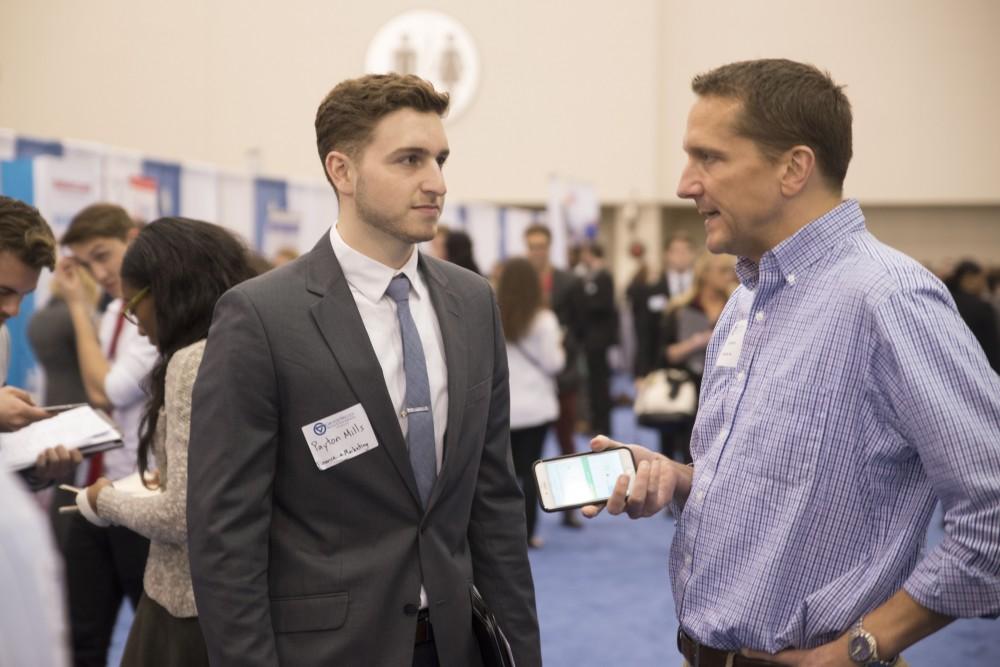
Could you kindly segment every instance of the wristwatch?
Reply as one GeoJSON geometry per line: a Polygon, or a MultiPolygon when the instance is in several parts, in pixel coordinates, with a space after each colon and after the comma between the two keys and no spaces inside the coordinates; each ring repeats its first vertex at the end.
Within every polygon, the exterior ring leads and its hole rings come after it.
{"type": "Polygon", "coordinates": [[[889,667],[896,664],[898,660],[898,655],[888,661],[880,659],[876,639],[872,634],[865,630],[862,624],[863,616],[852,627],[848,634],[848,650],[849,656],[854,663],[868,667],[889,667]]]}

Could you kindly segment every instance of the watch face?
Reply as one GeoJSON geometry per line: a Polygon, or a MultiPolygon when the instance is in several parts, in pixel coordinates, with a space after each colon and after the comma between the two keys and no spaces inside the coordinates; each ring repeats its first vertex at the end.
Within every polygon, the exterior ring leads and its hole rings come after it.
{"type": "Polygon", "coordinates": [[[851,638],[848,645],[849,655],[852,660],[856,662],[863,663],[868,661],[872,658],[873,652],[872,647],[864,636],[857,635],[851,638]]]}

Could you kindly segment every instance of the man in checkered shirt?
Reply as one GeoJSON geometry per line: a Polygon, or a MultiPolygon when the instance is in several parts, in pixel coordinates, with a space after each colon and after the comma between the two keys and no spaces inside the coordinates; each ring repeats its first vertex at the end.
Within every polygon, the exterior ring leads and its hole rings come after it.
{"type": "MultiPolygon", "coordinates": [[[[891,665],[904,649],[959,617],[1000,615],[1000,382],[942,284],[913,260],[877,241],[866,229],[860,204],[841,195],[852,151],[851,108],[840,86],[814,67],[781,59],[733,63],[696,77],[684,145],[688,158],[677,194],[693,200],[705,220],[708,250],[737,255],[740,284],[720,317],[707,352],[706,370],[692,443],[693,468],[630,444],[639,465],[630,496],[623,477],[607,505],[609,512],[648,517],[671,504],[678,520],[669,569],[680,622],[679,647],[691,665],[891,665]],[[937,547],[922,551],[936,500],[944,507],[945,537],[937,547]]],[[[591,445],[597,450],[618,444],[599,436],[591,445]]]]}

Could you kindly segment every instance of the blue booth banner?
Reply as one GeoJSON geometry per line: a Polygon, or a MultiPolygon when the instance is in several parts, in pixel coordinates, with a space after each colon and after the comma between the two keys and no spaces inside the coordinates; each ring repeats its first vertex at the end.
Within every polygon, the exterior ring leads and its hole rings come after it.
{"type": "Polygon", "coordinates": [[[154,179],[157,186],[157,205],[158,209],[156,217],[175,216],[182,215],[180,206],[181,198],[180,188],[181,184],[180,172],[181,168],[180,164],[146,159],[142,163],[142,175],[154,179]]]}
{"type": "MultiPolygon", "coordinates": [[[[95,143],[24,136],[11,129],[0,128],[0,192],[36,206],[60,239],[72,217],[89,204],[103,201],[121,205],[136,219],[149,222],[159,217],[180,215],[217,223],[236,233],[268,259],[284,247],[307,253],[337,220],[338,206],[332,187],[325,181],[289,181],[224,170],[213,165],[173,162],[143,155],[137,151],[95,143]]],[[[475,257],[482,271],[490,274],[496,265],[508,257],[524,254],[523,230],[541,217],[539,212],[484,203],[467,204],[447,202],[440,221],[452,229],[464,231],[472,238],[475,257]]],[[[568,239],[592,236],[600,210],[593,187],[555,179],[551,185],[548,218],[553,234],[552,262],[563,266],[568,239]]],[[[34,372],[34,361],[24,336],[25,325],[36,308],[45,306],[51,274],[44,270],[35,294],[24,300],[21,315],[7,322],[12,335],[13,357],[8,381],[36,393],[41,390],[40,374],[34,372]]]]}
{"type": "MultiPolygon", "coordinates": [[[[3,162],[0,168],[3,194],[34,205],[49,223],[57,239],[61,237],[73,216],[81,209],[102,199],[99,162],[96,156],[57,157],[51,154],[37,154],[34,158],[3,162]]],[[[20,314],[6,323],[11,335],[11,362],[7,383],[36,392],[40,390],[41,380],[35,372],[35,361],[25,335],[26,326],[36,308],[44,305],[48,301],[51,273],[47,270],[42,273],[37,291],[22,301],[20,314]]]]}

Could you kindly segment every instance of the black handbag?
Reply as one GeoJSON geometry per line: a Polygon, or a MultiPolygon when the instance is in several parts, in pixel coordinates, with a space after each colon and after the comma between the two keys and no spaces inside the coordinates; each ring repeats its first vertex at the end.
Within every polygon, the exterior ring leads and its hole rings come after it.
{"type": "Polygon", "coordinates": [[[472,624],[474,633],[478,642],[483,663],[485,667],[515,667],[515,661],[509,643],[501,629],[494,615],[481,595],[473,585],[470,590],[472,608],[472,624]]]}

